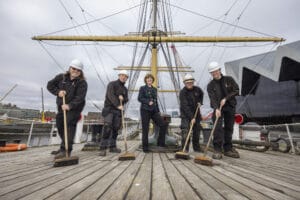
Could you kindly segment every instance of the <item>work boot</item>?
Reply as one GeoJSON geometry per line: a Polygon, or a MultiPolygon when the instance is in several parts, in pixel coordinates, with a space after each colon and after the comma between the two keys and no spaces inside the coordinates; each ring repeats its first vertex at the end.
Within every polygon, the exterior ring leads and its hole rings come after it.
{"type": "Polygon", "coordinates": [[[202,148],[201,150],[201,147],[197,148],[192,148],[195,150],[193,151],[199,153],[204,152],[202,148]]]}
{"type": "Polygon", "coordinates": [[[231,150],[227,151],[224,152],[224,155],[229,157],[236,158],[240,158],[238,151],[236,151],[233,147],[231,150]]]}
{"type": "Polygon", "coordinates": [[[215,151],[212,156],[213,159],[217,159],[218,160],[222,159],[222,153],[218,151],[215,151]]]}
{"type": "Polygon", "coordinates": [[[66,152],[64,151],[60,151],[59,153],[55,155],[54,159],[59,159],[67,157],[66,156],[66,152]]]}
{"type": "Polygon", "coordinates": [[[114,148],[110,148],[109,152],[114,153],[121,153],[121,149],[117,148],[118,147],[112,147],[114,148]]]}
{"type": "Polygon", "coordinates": [[[105,150],[100,150],[99,156],[104,156],[102,157],[106,156],[106,150],[104,149],[105,150]]]}
{"type": "Polygon", "coordinates": [[[50,153],[53,155],[58,155],[56,154],[60,153],[61,150],[59,149],[57,150],[55,150],[50,153]]]}

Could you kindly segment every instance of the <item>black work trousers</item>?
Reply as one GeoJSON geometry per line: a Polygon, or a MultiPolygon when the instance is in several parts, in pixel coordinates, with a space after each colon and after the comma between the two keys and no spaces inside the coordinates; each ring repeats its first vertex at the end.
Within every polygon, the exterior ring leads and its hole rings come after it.
{"type": "Polygon", "coordinates": [[[140,112],[141,112],[142,126],[142,145],[144,150],[148,150],[148,140],[149,126],[150,120],[151,118],[154,122],[159,128],[159,135],[157,141],[157,145],[160,146],[164,147],[165,145],[166,124],[166,123],[163,119],[158,112],[145,110],[146,109],[141,109],[140,112]]]}
{"type": "MultiPolygon", "coordinates": [[[[215,130],[213,140],[214,150],[219,152],[223,152],[221,151],[224,150],[224,152],[228,151],[232,149],[232,140],[233,128],[235,120],[235,108],[234,108],[230,106],[224,106],[221,112],[221,117],[219,117],[215,130]],[[223,121],[224,123],[224,128],[223,125],[223,121]]],[[[216,118],[215,113],[215,111],[213,117],[213,122],[215,122],[216,118]]]]}
{"type": "MultiPolygon", "coordinates": [[[[79,111],[71,110],[66,112],[67,124],[67,128],[68,146],[68,151],[71,152],[73,148],[74,139],[76,132],[76,126],[78,121],[80,117],[80,113],[79,111]]],[[[60,147],[61,151],[65,151],[65,145],[64,126],[64,119],[63,112],[61,111],[59,111],[56,116],[56,124],[58,131],[60,137],[62,141],[60,147]]]]}
{"type": "MultiPolygon", "coordinates": [[[[200,133],[201,127],[200,123],[200,119],[201,118],[197,117],[193,126],[192,133],[192,143],[194,151],[200,151],[200,143],[199,145],[200,133]]],[[[190,120],[186,118],[182,118],[181,121],[182,139],[182,149],[183,149],[185,144],[189,129],[190,129],[190,120]]],[[[186,150],[189,151],[190,137],[189,140],[188,139],[186,150]]]]}
{"type": "Polygon", "coordinates": [[[104,125],[102,131],[102,138],[100,144],[100,150],[103,150],[109,148],[115,148],[116,146],[116,142],[118,134],[118,132],[121,127],[121,111],[119,110],[112,110],[105,116],[104,117],[104,125]]]}

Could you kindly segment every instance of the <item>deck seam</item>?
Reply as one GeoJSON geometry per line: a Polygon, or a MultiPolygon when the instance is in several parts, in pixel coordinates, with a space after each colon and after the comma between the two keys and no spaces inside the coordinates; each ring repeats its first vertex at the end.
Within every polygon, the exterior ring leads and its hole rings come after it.
{"type": "Polygon", "coordinates": [[[174,199],[177,200],[177,198],[175,194],[175,192],[170,180],[166,170],[165,165],[162,160],[161,155],[161,153],[159,153],[160,161],[161,159],[162,167],[163,167],[165,176],[168,181],[169,184],[173,195],[174,199]]]}

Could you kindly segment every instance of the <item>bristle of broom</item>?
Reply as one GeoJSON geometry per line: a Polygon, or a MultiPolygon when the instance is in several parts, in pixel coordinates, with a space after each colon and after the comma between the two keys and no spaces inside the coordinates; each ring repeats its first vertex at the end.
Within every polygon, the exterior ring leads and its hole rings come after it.
{"type": "Polygon", "coordinates": [[[57,167],[66,166],[75,165],[79,163],[79,158],[76,156],[71,156],[73,157],[68,157],[57,159],[54,160],[54,165],[52,166],[57,167]]]}
{"type": "Polygon", "coordinates": [[[129,152],[125,153],[124,154],[119,156],[118,160],[120,161],[131,160],[135,160],[135,155],[132,153],[127,153],[129,152]]]}
{"type": "Polygon", "coordinates": [[[208,158],[210,157],[202,156],[197,156],[194,158],[194,162],[200,164],[208,166],[212,166],[213,164],[212,159],[208,158]]]}
{"type": "Polygon", "coordinates": [[[183,159],[187,160],[191,158],[190,157],[188,153],[182,152],[176,152],[175,154],[175,158],[178,159],[183,159]]]}

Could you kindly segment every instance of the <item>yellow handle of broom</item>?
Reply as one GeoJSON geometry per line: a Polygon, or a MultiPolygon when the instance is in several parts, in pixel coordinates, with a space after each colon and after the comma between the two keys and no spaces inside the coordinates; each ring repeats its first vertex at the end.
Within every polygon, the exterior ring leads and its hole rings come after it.
{"type": "MultiPolygon", "coordinates": [[[[64,131],[65,145],[66,157],[69,157],[68,150],[69,149],[68,146],[68,139],[67,124],[67,119],[66,110],[63,110],[64,126],[64,131]]],[[[63,105],[65,105],[65,95],[63,95],[63,105]]]]}
{"type": "Polygon", "coordinates": [[[122,126],[123,129],[122,130],[124,139],[125,149],[126,154],[128,150],[127,149],[127,137],[126,139],[127,135],[127,131],[125,127],[124,112],[123,102],[120,98],[120,104],[123,108],[121,111],[122,126]]]}
{"type": "MultiPolygon", "coordinates": [[[[214,134],[215,129],[218,122],[219,116],[217,116],[215,121],[214,124],[213,128],[210,134],[210,136],[205,149],[204,152],[204,157],[206,155],[210,144],[213,136],[214,134]]],[[[220,112],[223,106],[220,106],[219,108],[220,112]]]]}
{"type": "MultiPolygon", "coordinates": [[[[184,144],[183,152],[185,152],[187,145],[189,139],[193,128],[195,121],[193,124],[191,121],[189,131],[185,141],[185,146],[184,144]]],[[[196,118],[198,112],[198,108],[199,109],[201,105],[199,102],[195,111],[193,119],[197,119],[196,118]]]]}

